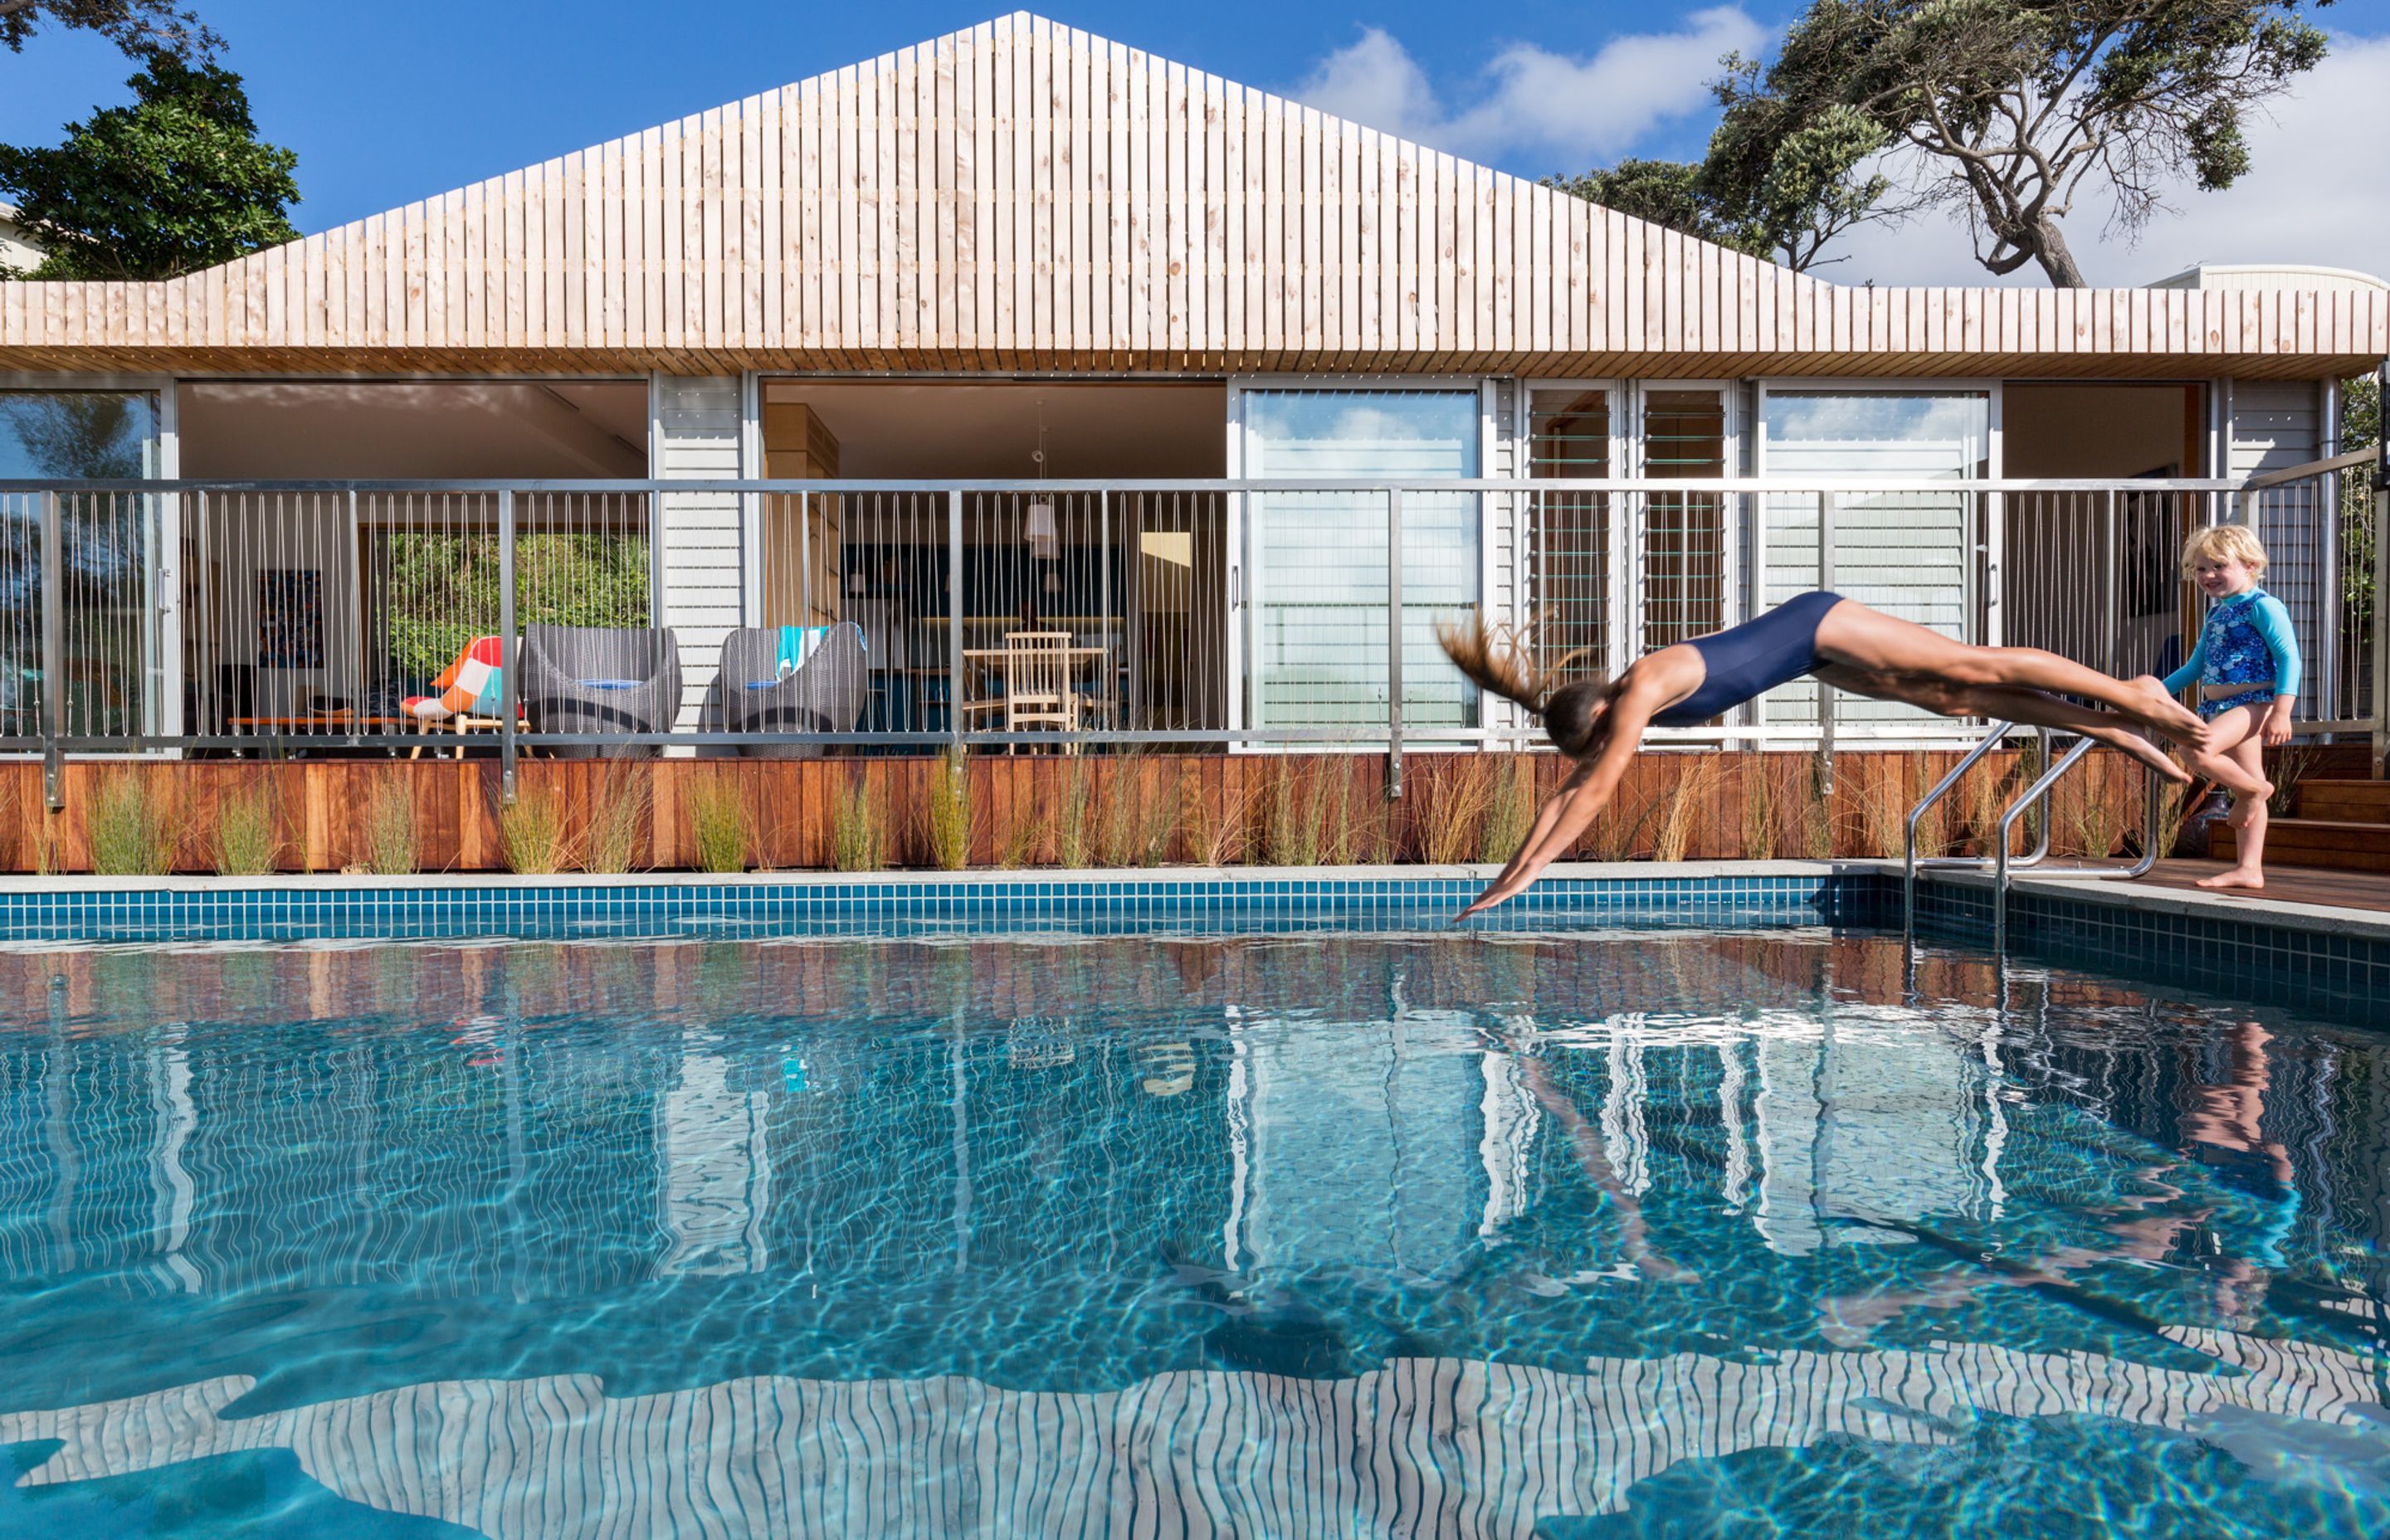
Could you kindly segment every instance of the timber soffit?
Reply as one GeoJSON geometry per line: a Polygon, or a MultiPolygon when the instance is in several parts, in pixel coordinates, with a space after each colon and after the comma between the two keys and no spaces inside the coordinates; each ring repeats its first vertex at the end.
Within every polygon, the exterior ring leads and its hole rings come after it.
{"type": "Polygon", "coordinates": [[[1520,372],[1567,376],[1754,373],[2319,376],[2364,368],[2390,349],[2390,300],[2383,292],[1850,288],[1803,276],[1022,12],[164,283],[0,283],[0,368],[310,373],[789,369],[1520,372]]]}

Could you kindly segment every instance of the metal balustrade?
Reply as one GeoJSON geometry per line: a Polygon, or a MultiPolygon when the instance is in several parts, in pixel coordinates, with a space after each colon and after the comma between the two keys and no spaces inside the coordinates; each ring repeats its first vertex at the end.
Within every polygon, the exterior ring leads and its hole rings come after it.
{"type": "MultiPolygon", "coordinates": [[[[2368,457],[2347,456],[2252,481],[1652,479],[370,481],[0,481],[0,751],[64,755],[379,753],[496,756],[508,774],[521,752],[874,752],[1086,747],[1164,751],[1352,746],[1400,756],[1406,748],[1533,745],[1533,723],[1465,685],[1436,652],[1435,622],[1475,610],[1533,639],[1548,667],[1579,677],[1754,614],[1805,588],[1831,587],[1968,642],[2045,647],[2122,674],[2158,670],[2180,655],[2199,610],[2175,568],[2182,535],[2196,523],[2250,519],[2278,551],[2269,585],[2294,606],[2318,683],[2302,708],[2312,732],[2372,730],[2384,683],[2368,565],[2379,559],[2368,457]],[[567,731],[524,706],[519,677],[526,626],[669,630],[681,660],[681,693],[656,723],[567,731]],[[854,721],[811,730],[729,731],[715,689],[723,640],[735,627],[810,628],[851,623],[864,641],[867,686],[854,721]],[[999,662],[1009,636],[1066,636],[1074,680],[1066,724],[1006,731],[999,662]],[[493,671],[476,700],[450,667],[479,656],[493,671]]],[[[1798,681],[1710,725],[1653,732],[1658,742],[1813,749],[1846,742],[1945,745],[1981,734],[1982,723],[1956,723],[1798,681]]]]}

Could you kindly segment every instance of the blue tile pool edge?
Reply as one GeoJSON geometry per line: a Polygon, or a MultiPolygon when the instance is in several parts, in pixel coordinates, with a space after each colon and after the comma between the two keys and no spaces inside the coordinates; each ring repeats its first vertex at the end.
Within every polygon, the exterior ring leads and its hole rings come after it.
{"type": "MultiPolygon", "coordinates": [[[[22,945],[252,942],[865,937],[1046,929],[1101,933],[1441,929],[1489,877],[1493,867],[1359,868],[926,873],[580,876],[104,879],[84,878],[0,881],[0,943],[22,945]]],[[[2180,982],[2227,995],[2260,993],[2286,1003],[2346,1005],[2390,997],[2390,918],[2213,904],[2189,907],[2178,891],[2027,880],[2011,890],[2011,942],[2018,956],[2180,982]]],[[[1569,866],[1471,928],[1497,933],[1567,928],[1818,925],[1882,929],[1900,924],[1898,871],[1877,862],[1569,866]]],[[[1921,882],[1918,922],[1924,939],[1979,948],[1991,937],[1990,892],[1980,877],[1955,873],[1921,882]]]]}
{"type": "MultiPolygon", "coordinates": [[[[1237,916],[1240,929],[1266,928],[1274,919],[1416,929],[1443,924],[1477,892],[1495,868],[1441,867],[1204,871],[799,874],[713,879],[646,874],[632,879],[527,878],[59,879],[0,884],[0,940],[19,943],[504,938],[684,937],[718,926],[726,935],[916,933],[925,923],[1090,924],[1130,929],[1237,916]]],[[[1861,923],[1877,909],[1872,876],[1819,863],[1722,864],[1565,869],[1476,925],[1488,930],[1533,930],[1559,917],[1659,917],[1714,923],[1861,923]]]]}

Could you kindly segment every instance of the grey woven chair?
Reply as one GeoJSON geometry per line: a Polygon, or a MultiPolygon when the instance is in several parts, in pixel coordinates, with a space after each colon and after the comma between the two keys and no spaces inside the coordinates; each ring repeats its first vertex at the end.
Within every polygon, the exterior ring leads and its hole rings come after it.
{"type": "MultiPolygon", "coordinates": [[[[618,629],[535,624],[525,627],[520,673],[523,705],[533,732],[571,734],[660,733],[670,729],[679,712],[683,684],[675,637],[668,629],[618,629]]],[[[658,745],[559,746],[551,751],[559,757],[656,757],[658,745]]]]}
{"type": "MultiPolygon", "coordinates": [[[[723,728],[733,733],[846,732],[854,728],[869,699],[862,632],[851,622],[833,625],[797,671],[784,679],[778,675],[778,628],[743,628],[731,631],[724,641],[714,697],[723,728]]],[[[739,744],[740,754],[762,758],[819,757],[821,744],[739,744]]]]}

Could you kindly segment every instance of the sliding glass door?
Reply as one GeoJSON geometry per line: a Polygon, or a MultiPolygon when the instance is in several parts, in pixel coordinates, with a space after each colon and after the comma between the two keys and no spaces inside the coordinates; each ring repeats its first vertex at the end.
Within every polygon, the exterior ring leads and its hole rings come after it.
{"type": "MultiPolygon", "coordinates": [[[[1253,527],[1252,719],[1256,727],[1378,727],[1388,720],[1390,627],[1387,500],[1382,493],[1295,492],[1253,494],[1247,503],[1253,527]]],[[[1244,391],[1245,473],[1254,479],[1371,481],[1466,479],[1480,475],[1480,404],[1475,390],[1264,390],[1244,391]]],[[[1410,493],[1402,502],[1403,708],[1407,733],[1476,725],[1477,691],[1444,661],[1435,639],[1435,620],[1475,608],[1481,586],[1478,499],[1472,493],[1410,493]]]]}

